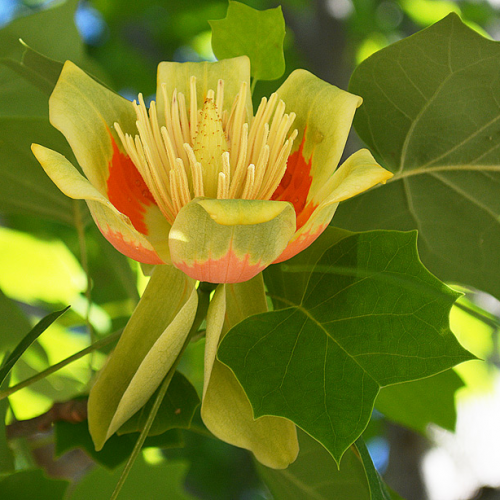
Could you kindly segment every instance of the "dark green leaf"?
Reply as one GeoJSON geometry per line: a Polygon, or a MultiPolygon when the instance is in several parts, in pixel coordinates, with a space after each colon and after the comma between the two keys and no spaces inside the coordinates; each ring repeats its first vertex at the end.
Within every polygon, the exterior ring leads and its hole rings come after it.
{"type": "Polygon", "coordinates": [[[362,439],[358,439],[355,445],[358,452],[363,463],[371,494],[370,497],[371,500],[391,500],[391,496],[386,486],[383,482],[378,472],[375,468],[372,461],[365,444],[362,439]]]}
{"type": "MultiPolygon", "coordinates": [[[[196,500],[193,496],[185,492],[182,484],[188,468],[188,464],[180,461],[164,463],[153,466],[145,463],[141,456],[137,461],[124,485],[119,498],[134,500],[138,499],[157,500],[196,500]]],[[[70,500],[109,500],[122,472],[121,468],[111,473],[104,468],[100,467],[91,472],[80,481],[70,496],[70,500]]]]}
{"type": "Polygon", "coordinates": [[[50,180],[32,154],[30,148],[33,142],[42,144],[71,158],[72,153],[62,135],[49,124],[47,91],[57,75],[58,61],[71,60],[101,77],[102,72],[86,57],[84,47],[74,22],[77,0],[68,0],[38,11],[31,15],[17,18],[0,30],[0,57],[11,59],[16,71],[23,71],[23,77],[5,66],[0,66],[0,138],[0,211],[4,213],[21,213],[29,215],[38,215],[70,225],[74,225],[72,201],[62,194],[50,180]],[[43,90],[26,80],[27,72],[31,81],[41,72],[44,82],[38,81],[43,90]],[[19,43],[20,37],[26,44],[19,43]],[[27,50],[26,43],[32,48],[27,50]]]}
{"type": "Polygon", "coordinates": [[[0,498],[4,499],[15,500],[35,499],[38,500],[62,500],[69,483],[67,481],[50,479],[45,476],[42,470],[25,470],[14,473],[0,480],[0,498]]]}
{"type": "Polygon", "coordinates": [[[85,56],[84,45],[77,30],[74,20],[74,16],[78,0],[68,0],[55,4],[53,7],[41,10],[31,15],[17,18],[0,30],[0,56],[20,60],[24,51],[23,47],[19,42],[20,38],[33,49],[55,60],[62,61],[69,59],[77,63],[82,61],[85,56]]]}
{"type": "MultiPolygon", "coordinates": [[[[56,455],[60,456],[71,449],[78,448],[84,449],[95,461],[110,469],[114,469],[122,463],[130,456],[139,435],[135,433],[120,436],[114,435],[109,439],[101,451],[96,452],[88,428],[87,421],[75,424],[60,421],[55,424],[56,450],[56,455]]],[[[147,438],[144,447],[157,447],[166,448],[179,447],[183,446],[183,441],[182,436],[179,430],[173,429],[161,435],[147,438]]]]}
{"type": "Polygon", "coordinates": [[[0,63],[10,68],[47,95],[50,96],[54,88],[63,66],[63,64],[53,60],[35,51],[21,41],[24,47],[24,51],[21,62],[7,58],[1,59],[0,63]]]}
{"type": "Polygon", "coordinates": [[[269,293],[272,298],[275,309],[281,309],[287,307],[291,304],[296,304],[300,303],[307,287],[313,269],[318,261],[327,250],[345,238],[353,235],[353,233],[335,228],[331,227],[327,227],[321,236],[308,248],[283,265],[273,265],[268,267],[264,272],[265,282],[269,290],[269,293]]]}
{"type": "Polygon", "coordinates": [[[273,470],[258,464],[257,468],[259,473],[271,492],[275,500],[371,500],[369,488],[363,464],[357,454],[351,449],[346,452],[342,459],[339,468],[325,448],[312,438],[303,432],[299,432],[300,453],[296,461],[285,470],[273,470]]]}
{"type": "MultiPolygon", "coordinates": [[[[161,404],[157,414],[149,432],[149,436],[153,436],[161,434],[170,429],[177,428],[189,428],[195,412],[201,402],[195,389],[185,376],[178,372],[175,372],[166,394],[161,404]]],[[[118,432],[122,434],[142,431],[156,399],[159,388],[144,406],[122,426],[118,432]]]]}
{"type": "Polygon", "coordinates": [[[212,46],[214,53],[218,59],[222,59],[246,55],[251,59],[251,75],[257,80],[273,80],[282,76],[285,70],[285,62],[283,52],[283,42],[285,34],[285,23],[280,7],[263,11],[256,10],[244,4],[230,0],[226,19],[209,21],[212,28],[212,46]]]}
{"type": "Polygon", "coordinates": [[[455,392],[464,386],[463,382],[453,370],[446,371],[431,377],[402,384],[398,384],[381,389],[376,401],[376,408],[392,421],[413,429],[425,434],[428,424],[433,423],[451,431],[454,430],[456,421],[455,392]]]}
{"type": "Polygon", "coordinates": [[[1,384],[17,361],[33,342],[55,321],[66,311],[68,310],[70,306],[65,308],[65,309],[51,313],[38,322],[25,336],[20,342],[4,363],[0,369],[0,384],[1,384]]]}
{"type": "Polygon", "coordinates": [[[10,299],[0,290],[0,317],[2,321],[0,325],[0,351],[11,350],[15,347],[25,332],[31,328],[31,324],[16,304],[10,299]]]}
{"type": "MultiPolygon", "coordinates": [[[[14,458],[11,450],[8,445],[6,433],[6,416],[9,405],[7,398],[0,400],[0,475],[4,473],[14,471],[14,458]]],[[[10,380],[10,376],[7,376],[3,383],[0,386],[0,390],[4,390],[8,387],[10,380]]]]}
{"type": "Polygon", "coordinates": [[[442,279],[474,286],[500,297],[500,200],[499,192],[500,178],[500,88],[497,84],[500,73],[500,44],[484,38],[463,24],[456,14],[451,14],[437,24],[378,52],[363,62],[353,74],[349,90],[363,97],[364,102],[356,116],[355,125],[360,136],[380,159],[382,164],[396,173],[387,184],[341,205],[334,219],[334,224],[353,230],[380,228],[408,230],[416,227],[419,231],[419,249],[423,262],[442,279]]]}
{"type": "MultiPolygon", "coordinates": [[[[461,347],[449,329],[448,322],[449,310],[458,295],[430,274],[419,261],[416,248],[416,233],[404,233],[376,231],[345,236],[343,232],[333,236],[334,245],[325,252],[314,268],[303,297],[296,302],[280,297],[272,290],[273,300],[288,304],[289,308],[253,316],[235,326],[224,338],[219,348],[218,358],[232,369],[245,390],[253,406],[256,419],[262,415],[276,415],[290,419],[320,442],[339,460],[344,452],[360,435],[368,422],[379,387],[427,377],[474,357],[461,347]]],[[[293,259],[281,264],[284,281],[288,274],[311,271],[310,267],[293,259]]]]}
{"type": "MultiPolygon", "coordinates": [[[[31,152],[31,143],[36,142],[50,147],[56,145],[55,149],[66,151],[67,147],[64,143],[61,135],[50,126],[47,118],[37,117],[13,116],[15,117],[0,117],[0,135],[2,139],[0,146],[0,210],[5,213],[20,213],[41,216],[70,225],[74,224],[73,207],[73,201],[60,192],[43,170],[31,152]]],[[[0,95],[3,100],[5,95],[2,88],[0,71],[0,95]]],[[[23,83],[18,76],[13,82],[18,82],[22,87],[23,83]]]]}
{"type": "Polygon", "coordinates": [[[49,85],[53,88],[57,81],[63,68],[63,64],[48,57],[34,50],[25,43],[21,41],[24,47],[24,51],[21,63],[27,68],[35,72],[45,79],[49,85]]]}

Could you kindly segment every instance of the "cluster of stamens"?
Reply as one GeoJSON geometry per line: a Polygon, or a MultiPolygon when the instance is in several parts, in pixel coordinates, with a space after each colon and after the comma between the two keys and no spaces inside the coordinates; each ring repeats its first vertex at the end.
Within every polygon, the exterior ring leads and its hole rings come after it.
{"type": "Polygon", "coordinates": [[[269,99],[263,98],[249,126],[246,115],[247,85],[244,81],[229,113],[223,109],[224,99],[224,82],[219,80],[216,93],[212,90],[208,91],[201,111],[197,105],[196,77],[190,77],[189,116],[184,95],[176,90],[168,97],[165,83],[160,87],[163,95],[165,124],[160,127],[155,101],[151,102],[149,112],[140,93],[134,105],[137,116],[137,135],[124,134],[119,124],[113,124],[128,155],[139,171],[162,213],[172,224],[180,209],[195,197],[255,199],[269,200],[286,172],[287,160],[298,132],[295,130],[287,137],[295,117],[295,113],[285,114],[285,103],[278,100],[277,94],[272,94],[269,99]]]}

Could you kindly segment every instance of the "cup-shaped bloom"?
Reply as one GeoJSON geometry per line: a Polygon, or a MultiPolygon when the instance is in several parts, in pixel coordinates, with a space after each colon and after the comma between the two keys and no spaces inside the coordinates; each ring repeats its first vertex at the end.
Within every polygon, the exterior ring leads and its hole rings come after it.
{"type": "Polygon", "coordinates": [[[33,151],[47,173],[65,194],[76,199],[85,199],[101,232],[119,251],[138,261],[149,264],[172,264],[194,279],[218,283],[233,283],[247,281],[272,263],[288,259],[310,245],[331,221],[339,202],[386,181],[392,174],[380,167],[367,150],[359,150],[337,169],[355,111],[362,99],[326,83],[304,70],[295,71],[270,99],[263,98],[254,116],[249,90],[250,68],[248,57],[240,57],[213,63],[160,63],[158,70],[157,102],[152,101],[148,109],[141,95],[133,104],[103,87],[70,62],[65,64],[49,102],[51,123],[65,135],[85,177],[63,156],[40,145],[33,145],[33,151]]]}

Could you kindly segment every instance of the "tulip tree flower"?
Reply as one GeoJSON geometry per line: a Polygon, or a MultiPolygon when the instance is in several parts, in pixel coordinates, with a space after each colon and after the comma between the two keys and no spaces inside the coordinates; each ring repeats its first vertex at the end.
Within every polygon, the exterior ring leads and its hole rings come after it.
{"type": "Polygon", "coordinates": [[[94,440],[98,447],[147,401],[167,373],[188,334],[196,311],[195,281],[232,284],[219,287],[209,308],[202,415],[208,428],[223,440],[252,450],[261,462],[272,467],[286,467],[295,457],[298,450],[292,422],[271,416],[253,420],[251,406],[233,374],[214,357],[222,332],[232,325],[226,321],[237,297],[241,297],[247,283],[257,283],[261,305],[254,312],[265,310],[262,279],[257,275],[270,264],[287,260],[309,246],[329,224],[339,203],[391,178],[392,174],[380,167],[365,148],[355,153],[338,167],[356,108],[361,104],[361,98],[331,86],[304,70],[294,71],[276,93],[262,100],[254,116],[249,88],[251,64],[245,56],[213,63],[160,63],[158,70],[157,99],[148,108],[141,94],[134,104],[103,87],[70,62],[66,62],[49,102],[50,122],[66,136],[85,177],[64,156],[35,143],[31,149],[51,179],[68,197],[85,200],[100,231],[117,250],[141,263],[157,265],[152,280],[150,298],[162,278],[177,283],[170,289],[181,296],[162,317],[154,333],[142,336],[148,316],[139,305],[115,351],[92,390],[89,403],[89,420],[94,440]],[[104,401],[113,392],[114,402],[104,401]],[[225,400],[232,410],[223,410],[225,400]]]}

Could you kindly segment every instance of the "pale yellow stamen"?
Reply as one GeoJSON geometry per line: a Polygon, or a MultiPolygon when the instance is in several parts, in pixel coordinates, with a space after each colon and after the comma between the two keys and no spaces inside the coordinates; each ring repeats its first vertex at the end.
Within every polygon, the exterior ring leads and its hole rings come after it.
{"type": "Polygon", "coordinates": [[[279,101],[277,94],[272,94],[268,100],[263,98],[253,119],[247,115],[247,83],[243,82],[229,112],[224,107],[224,82],[219,80],[215,91],[211,89],[207,91],[202,109],[198,108],[196,78],[192,76],[189,81],[189,107],[184,95],[176,90],[169,97],[166,84],[162,84],[164,124],[160,124],[155,102],[151,103],[148,111],[141,93],[133,104],[137,117],[137,133],[133,136],[124,132],[119,124],[115,122],[115,129],[125,150],[143,178],[162,213],[172,224],[181,208],[196,197],[256,199],[270,200],[286,171],[287,161],[298,133],[296,129],[290,133],[295,116],[293,112],[286,114],[284,101],[279,101]]]}
{"type": "Polygon", "coordinates": [[[250,194],[251,191],[253,187],[255,178],[255,166],[251,163],[247,168],[247,175],[245,184],[243,192],[241,198],[244,199],[251,199],[250,194]]]}

